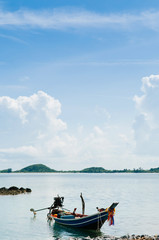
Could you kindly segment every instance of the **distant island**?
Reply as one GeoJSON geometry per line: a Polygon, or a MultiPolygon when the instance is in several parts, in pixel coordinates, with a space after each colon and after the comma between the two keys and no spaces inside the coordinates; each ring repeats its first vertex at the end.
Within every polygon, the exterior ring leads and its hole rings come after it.
{"type": "Polygon", "coordinates": [[[152,168],[148,170],[145,170],[141,168],[130,170],[131,169],[115,170],[107,170],[102,167],[94,167],[86,168],[82,170],[78,170],[62,171],[64,170],[59,171],[52,169],[48,167],[43,164],[35,164],[31,165],[21,169],[21,170],[12,171],[12,169],[11,168],[3,170],[0,170],[0,173],[159,173],[159,167],[157,168],[152,168]]]}

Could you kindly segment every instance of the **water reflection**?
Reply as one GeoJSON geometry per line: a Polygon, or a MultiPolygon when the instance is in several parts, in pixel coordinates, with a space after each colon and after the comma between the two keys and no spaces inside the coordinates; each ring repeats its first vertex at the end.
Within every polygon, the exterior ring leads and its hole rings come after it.
{"type": "Polygon", "coordinates": [[[74,228],[63,226],[55,223],[49,222],[49,227],[53,234],[53,238],[56,239],[58,238],[63,239],[61,238],[65,239],[70,237],[74,237],[79,238],[88,237],[88,236],[92,238],[96,237],[103,236],[103,233],[100,231],[90,230],[74,228]]]}

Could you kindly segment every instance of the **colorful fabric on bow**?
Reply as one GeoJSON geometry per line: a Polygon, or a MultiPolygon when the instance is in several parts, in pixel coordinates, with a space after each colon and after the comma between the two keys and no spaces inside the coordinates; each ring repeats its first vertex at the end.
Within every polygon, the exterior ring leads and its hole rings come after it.
{"type": "Polygon", "coordinates": [[[112,225],[114,225],[114,219],[115,209],[111,209],[109,210],[108,211],[108,219],[110,227],[112,225]]]}

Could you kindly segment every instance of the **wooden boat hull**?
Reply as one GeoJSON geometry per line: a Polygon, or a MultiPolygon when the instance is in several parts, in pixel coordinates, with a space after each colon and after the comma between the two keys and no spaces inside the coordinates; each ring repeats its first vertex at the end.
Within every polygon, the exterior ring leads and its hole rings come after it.
{"type": "Polygon", "coordinates": [[[55,221],[55,223],[60,224],[64,226],[72,227],[77,228],[82,228],[95,230],[99,230],[107,219],[108,219],[108,212],[104,211],[91,215],[82,217],[81,218],[65,219],[54,217],[53,218],[55,221]]]}

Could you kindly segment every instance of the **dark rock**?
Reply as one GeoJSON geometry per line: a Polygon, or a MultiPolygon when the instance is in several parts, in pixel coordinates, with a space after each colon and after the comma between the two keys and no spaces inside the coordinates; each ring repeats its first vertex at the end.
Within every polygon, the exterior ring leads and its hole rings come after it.
{"type": "Polygon", "coordinates": [[[26,188],[26,189],[22,187],[20,188],[13,186],[9,188],[8,189],[4,187],[0,188],[0,195],[14,195],[21,194],[24,193],[22,194],[26,193],[30,193],[32,190],[30,188],[26,188]]]}
{"type": "Polygon", "coordinates": [[[26,192],[29,193],[32,191],[30,188],[26,188],[26,192]]]}
{"type": "Polygon", "coordinates": [[[8,191],[18,191],[20,189],[17,187],[13,186],[9,188],[8,191]]]}
{"type": "Polygon", "coordinates": [[[141,237],[142,236],[138,235],[137,234],[136,239],[140,239],[141,237]]]}
{"type": "Polygon", "coordinates": [[[120,238],[124,239],[127,239],[128,238],[127,235],[125,235],[120,238]]]}
{"type": "Polygon", "coordinates": [[[22,186],[19,190],[22,192],[20,193],[25,193],[26,192],[26,188],[25,190],[22,186]]]}
{"type": "Polygon", "coordinates": [[[6,190],[5,186],[4,188],[3,186],[1,189],[0,187],[0,191],[2,191],[6,190]]]}

